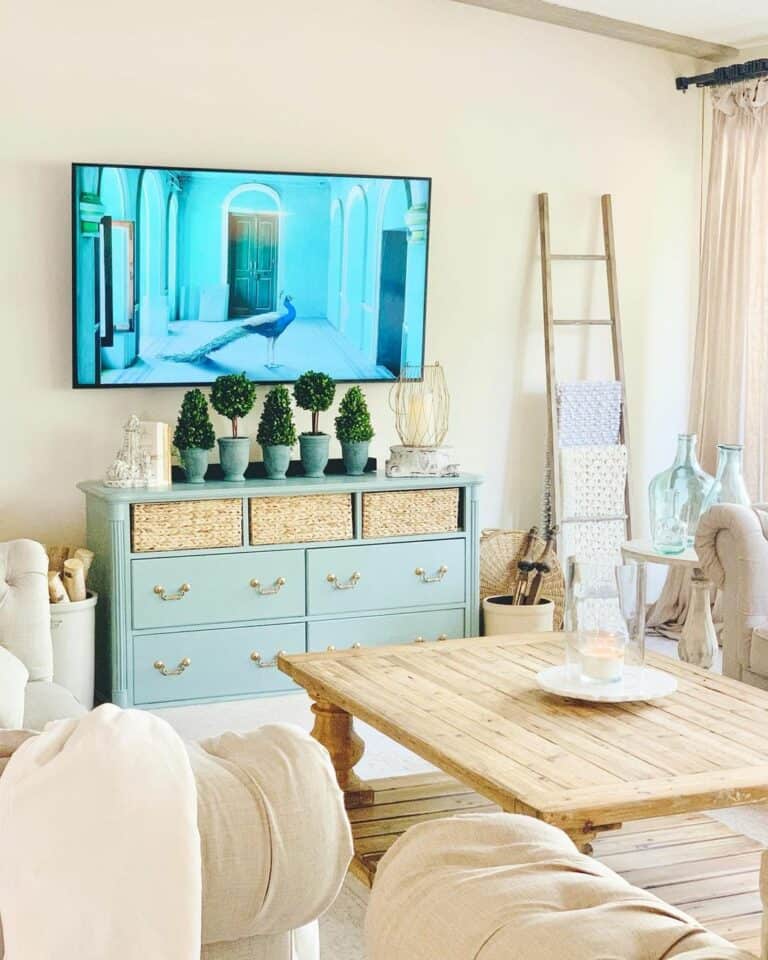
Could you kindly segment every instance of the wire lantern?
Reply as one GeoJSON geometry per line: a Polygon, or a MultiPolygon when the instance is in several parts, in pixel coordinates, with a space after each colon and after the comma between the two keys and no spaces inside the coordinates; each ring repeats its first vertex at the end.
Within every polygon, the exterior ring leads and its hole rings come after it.
{"type": "Polygon", "coordinates": [[[395,414],[396,430],[404,447],[428,448],[440,447],[447,435],[450,406],[450,399],[443,367],[439,363],[429,364],[407,364],[402,367],[399,379],[390,390],[390,405],[395,414]]]}

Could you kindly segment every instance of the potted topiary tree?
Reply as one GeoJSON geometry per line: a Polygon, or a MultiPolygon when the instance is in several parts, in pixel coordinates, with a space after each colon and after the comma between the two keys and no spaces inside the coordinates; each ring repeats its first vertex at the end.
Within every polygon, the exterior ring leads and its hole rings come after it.
{"type": "Polygon", "coordinates": [[[208,451],[214,447],[215,441],[214,429],[209,417],[207,400],[201,390],[196,388],[185,393],[177,421],[173,441],[179,451],[188,483],[203,483],[208,465],[208,451]]]}
{"type": "Polygon", "coordinates": [[[298,378],[294,386],[294,396],[299,407],[312,412],[312,429],[310,433],[302,432],[299,437],[302,464],[307,477],[322,477],[328,461],[330,436],[319,431],[319,413],[328,409],[332,404],[335,392],[335,384],[331,377],[323,373],[311,371],[307,371],[298,378]]]}
{"type": "Polygon", "coordinates": [[[366,399],[360,387],[354,385],[346,393],[339,406],[339,415],[335,418],[336,435],[341,444],[344,464],[346,473],[352,475],[362,475],[368,460],[370,441],[374,435],[366,399]]]}
{"type": "Polygon", "coordinates": [[[250,442],[248,436],[240,436],[238,432],[238,422],[241,417],[245,417],[253,408],[256,390],[244,373],[219,376],[214,382],[211,391],[211,403],[216,412],[230,420],[232,427],[232,437],[218,437],[220,459],[225,481],[232,482],[243,482],[245,472],[249,464],[250,442]]]}
{"type": "Polygon", "coordinates": [[[281,479],[285,477],[290,463],[291,449],[297,440],[289,392],[285,386],[277,385],[267,393],[258,429],[257,440],[262,447],[265,470],[269,479],[281,479]]]}

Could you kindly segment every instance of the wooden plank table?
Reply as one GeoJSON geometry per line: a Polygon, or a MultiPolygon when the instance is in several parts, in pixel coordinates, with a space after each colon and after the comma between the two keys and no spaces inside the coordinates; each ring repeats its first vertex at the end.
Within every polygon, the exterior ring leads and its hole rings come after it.
{"type": "Polygon", "coordinates": [[[314,736],[328,748],[349,809],[373,804],[375,790],[353,771],[365,748],[352,726],[356,716],[434,765],[503,810],[531,815],[564,829],[583,850],[602,832],[619,828],[625,822],[758,802],[768,800],[768,693],[665,657],[649,655],[650,664],[678,676],[679,690],[657,703],[592,704],[558,699],[541,691],[534,680],[538,670],[563,661],[564,634],[534,634],[511,637],[480,638],[312,654],[281,655],[277,664],[312,696],[315,716],[314,736]]]}

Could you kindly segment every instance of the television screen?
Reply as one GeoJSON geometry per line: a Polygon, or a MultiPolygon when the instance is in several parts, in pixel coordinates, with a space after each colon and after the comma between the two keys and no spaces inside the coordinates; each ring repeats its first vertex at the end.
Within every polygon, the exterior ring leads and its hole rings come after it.
{"type": "Polygon", "coordinates": [[[137,166],[76,164],[72,166],[74,310],[73,382],[79,388],[210,384],[220,374],[243,371],[255,382],[290,382],[308,369],[320,370],[341,381],[393,381],[405,364],[419,368],[423,362],[430,186],[429,178],[271,173],[137,166]]]}

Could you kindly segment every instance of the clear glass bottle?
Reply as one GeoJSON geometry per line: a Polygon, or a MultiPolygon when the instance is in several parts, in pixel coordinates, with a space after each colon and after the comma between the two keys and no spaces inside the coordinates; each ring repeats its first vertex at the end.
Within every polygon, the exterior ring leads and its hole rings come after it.
{"type": "Polygon", "coordinates": [[[731,444],[719,443],[717,447],[718,457],[716,477],[702,508],[702,512],[717,503],[730,503],[751,506],[751,500],[747,490],[743,475],[743,444],[731,444]]]}
{"type": "Polygon", "coordinates": [[[713,478],[700,467],[696,454],[696,434],[679,434],[675,460],[671,467],[656,476],[649,485],[651,536],[655,550],[665,554],[679,554],[693,544],[699,518],[704,508],[704,504],[714,484],[713,478]]]}

